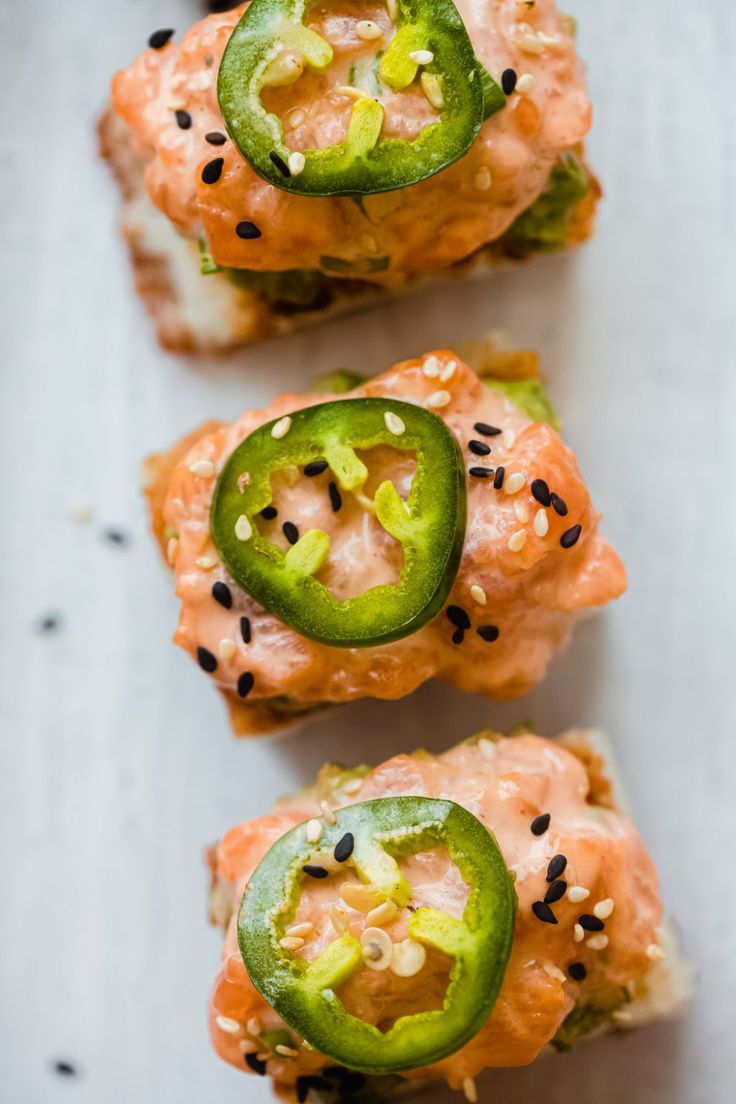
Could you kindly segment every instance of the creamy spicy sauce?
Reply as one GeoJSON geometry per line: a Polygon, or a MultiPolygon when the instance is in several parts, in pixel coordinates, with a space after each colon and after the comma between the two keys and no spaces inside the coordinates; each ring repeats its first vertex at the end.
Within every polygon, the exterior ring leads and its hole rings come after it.
{"type": "MultiPolygon", "coordinates": [[[[536,736],[526,735],[498,741],[462,744],[442,755],[398,755],[371,771],[349,796],[335,797],[335,807],[380,797],[409,794],[448,798],[467,808],[494,834],[515,880],[518,909],[512,950],[501,991],[488,1021],[468,1045],[437,1065],[403,1074],[409,1077],[443,1076],[455,1088],[487,1067],[524,1065],[532,1061],[576,1004],[595,1004],[619,988],[641,979],[652,965],[647,950],[655,943],[662,915],[656,871],[635,828],[618,812],[589,803],[589,777],[582,762],[562,746],[536,736]],[[558,924],[540,922],[530,907],[548,890],[547,865],[556,854],[567,858],[563,881],[590,891],[584,902],[571,902],[566,896],[552,906],[558,924]],[[596,950],[589,933],[581,943],[575,940],[574,928],[579,916],[609,898],[614,907],[603,923],[608,946],[596,950]],[[549,813],[549,828],[539,837],[530,831],[533,818],[549,813]],[[578,983],[567,972],[572,963],[583,963],[588,975],[578,983]]],[[[227,929],[220,972],[211,997],[210,1024],[214,1046],[222,1058],[243,1069],[243,1050],[254,1043],[244,1025],[256,1015],[266,1031],[284,1025],[250,983],[238,949],[235,914],[227,929]]],[[[268,848],[295,824],[322,814],[313,793],[280,803],[276,814],[241,824],[226,835],[216,850],[216,875],[236,911],[248,880],[268,848]]],[[[406,1011],[438,1006],[446,986],[446,963],[428,957],[426,965],[411,978],[398,978],[390,971],[359,970],[342,994],[353,1013],[371,1022],[406,1011]]],[[[444,851],[419,856],[405,869],[415,893],[413,904],[440,907],[456,916],[464,905],[467,889],[444,851]]],[[[337,936],[329,912],[337,901],[339,878],[306,887],[295,920],[315,925],[300,953],[310,959],[337,936]]],[[[299,1074],[316,1072],[330,1060],[300,1047],[295,1058],[270,1057],[267,1072],[277,1080],[291,1085],[299,1074]]],[[[365,915],[347,906],[349,932],[358,939],[365,925],[365,915]]],[[[394,942],[405,938],[406,911],[385,927],[394,942]]]]}
{"type": "MultiPolygon", "coordinates": [[[[507,67],[530,79],[528,91],[512,93],[505,108],[484,123],[479,137],[465,158],[430,179],[400,191],[365,197],[363,214],[349,198],[304,198],[271,186],[254,173],[231,142],[216,148],[204,141],[207,132],[224,130],[216,95],[217,70],[231,31],[247,5],[200,21],[177,43],[171,42],[161,50],[148,50],[113,79],[113,106],[131,128],[146,166],[146,184],[151,199],[187,237],[204,236],[217,263],[251,269],[318,269],[324,255],[354,261],[389,256],[391,267],[368,278],[385,283],[399,283],[406,274],[443,269],[497,238],[544,189],[556,156],[582,140],[590,125],[591,110],[572,36],[551,0],[539,0],[531,7],[512,0],[458,0],[457,5],[478,56],[497,81],[507,67]],[[214,186],[201,181],[202,168],[217,155],[225,158],[222,176],[214,186]],[[253,221],[263,233],[258,240],[243,241],[234,231],[241,220],[253,221]],[[177,125],[176,110],[189,112],[192,126],[183,130],[177,125]]],[[[343,140],[352,102],[337,91],[355,65],[356,79],[369,86],[372,54],[391,40],[391,23],[383,4],[343,2],[313,5],[307,23],[328,38],[336,57],[327,75],[308,74],[290,86],[266,92],[266,101],[284,120],[288,145],[295,150],[318,147],[343,140]],[[357,34],[358,21],[375,20],[385,32],[381,40],[368,43],[357,34]]],[[[385,110],[384,135],[413,138],[436,114],[414,85],[406,93],[381,93],[385,110]]]]}
{"type": "MultiPolygon", "coordinates": [[[[443,612],[416,633],[393,643],[357,649],[336,649],[301,636],[257,604],[230,579],[211,540],[209,514],[216,476],[238,444],[258,426],[304,407],[336,399],[333,395],[281,395],[265,410],[247,412],[234,423],[202,436],[174,469],[164,509],[165,523],[179,535],[170,548],[182,610],[174,640],[194,657],[202,646],[218,659],[212,677],[218,687],[235,695],[239,676],[249,671],[255,680],[248,701],[284,695],[299,703],[338,702],[369,696],[400,699],[431,677],[502,700],[523,694],[541,678],[550,658],[566,641],[576,612],[605,604],[622,593],[627,583],[621,560],[598,532],[598,519],[572,453],[549,425],[532,421],[513,404],[484,385],[474,372],[447,350],[398,365],[352,392],[352,396],[388,397],[431,406],[439,394],[448,403],[437,410],[458,440],[466,467],[505,467],[504,489],[494,488],[493,480],[468,476],[468,515],[463,555],[448,602],[466,609],[471,625],[461,642],[453,642],[454,627],[443,612]],[[530,488],[535,479],[543,479],[568,507],[566,516],[540,506],[530,488]],[[229,585],[233,606],[227,610],[212,597],[216,581],[229,585]],[[488,457],[475,456],[468,447],[472,439],[487,441],[492,451],[488,457]],[[565,549],[560,538],[577,524],[582,527],[576,545],[565,549]],[[238,628],[242,616],[250,618],[251,640],[246,645],[238,628]],[[480,421],[504,432],[483,438],[474,427],[480,421]],[[208,476],[196,475],[191,466],[209,460],[208,476]],[[540,510],[548,529],[542,536],[535,529],[540,510]],[[488,641],[477,631],[497,628],[498,638],[488,641]]],[[[257,523],[273,543],[288,547],[281,526],[291,520],[302,534],[308,527],[325,529],[331,540],[329,565],[321,578],[342,596],[393,580],[401,567],[400,547],[347,491],[340,512],[334,514],[328,491],[331,472],[309,478],[294,470],[293,486],[281,479],[277,486],[278,519],[257,523]]],[[[368,489],[392,478],[401,494],[407,493],[412,461],[396,463],[394,450],[378,449],[370,460],[368,489]]]]}

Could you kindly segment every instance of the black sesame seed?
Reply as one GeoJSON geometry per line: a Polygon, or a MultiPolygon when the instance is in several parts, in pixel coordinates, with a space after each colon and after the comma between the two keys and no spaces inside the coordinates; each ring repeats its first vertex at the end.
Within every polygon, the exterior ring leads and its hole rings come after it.
{"type": "Polygon", "coordinates": [[[77,1070],[75,1066],[70,1062],[65,1060],[57,1060],[53,1066],[55,1073],[61,1076],[68,1077],[76,1076],[77,1070]]]}
{"type": "Polygon", "coordinates": [[[467,613],[462,607],[455,605],[449,605],[446,609],[446,615],[452,624],[459,628],[468,629],[471,627],[471,622],[467,613]]]}
{"type": "Polygon", "coordinates": [[[493,473],[494,469],[475,466],[470,468],[468,474],[471,476],[479,478],[489,478],[493,473]]]}
{"type": "Polygon", "coordinates": [[[267,1069],[267,1065],[266,1061],[257,1057],[256,1054],[245,1054],[245,1062],[252,1071],[261,1076],[265,1076],[267,1069]]]}
{"type": "Polygon", "coordinates": [[[582,526],[577,524],[565,531],[560,538],[560,545],[566,549],[573,547],[577,543],[582,531],[582,526]]]}
{"type": "Polygon", "coordinates": [[[259,238],[263,235],[261,231],[253,222],[245,220],[238,223],[236,227],[236,233],[239,238],[246,240],[250,240],[259,238]]]}
{"type": "Polygon", "coordinates": [[[339,490],[335,482],[331,481],[329,484],[329,496],[333,512],[338,512],[342,506],[342,498],[339,490]]]}
{"type": "Polygon", "coordinates": [[[239,677],[237,683],[237,689],[238,695],[242,698],[246,698],[253,688],[255,680],[253,674],[250,672],[244,672],[239,677]]]}
{"type": "Polygon", "coordinates": [[[463,643],[465,634],[465,629],[457,627],[452,635],[452,644],[459,645],[463,643]]]}
{"type": "Polygon", "coordinates": [[[550,861],[547,868],[546,877],[547,882],[552,882],[559,878],[566,868],[568,859],[563,854],[556,854],[550,861]]]}
{"type": "Polygon", "coordinates": [[[295,1082],[297,1100],[298,1104],[305,1104],[309,1096],[310,1090],[325,1092],[334,1091],[333,1085],[324,1077],[316,1075],[300,1075],[295,1082]]]}
{"type": "Polygon", "coordinates": [[[310,477],[316,476],[323,473],[329,466],[327,460],[317,460],[307,464],[303,470],[305,476],[310,477]]]}
{"type": "Polygon", "coordinates": [[[192,118],[189,112],[182,110],[177,110],[175,113],[176,122],[180,129],[185,130],[189,129],[192,124],[192,118]]]}
{"type": "Polygon", "coordinates": [[[604,921],[591,914],[584,914],[578,917],[578,922],[583,929],[590,932],[600,932],[604,930],[605,926],[604,921]]]}
{"type": "Polygon", "coordinates": [[[245,644],[250,644],[252,637],[250,619],[246,616],[242,616],[240,619],[240,630],[242,639],[245,644]]]}
{"type": "Polygon", "coordinates": [[[567,505],[563,499],[553,492],[550,496],[551,503],[558,515],[565,517],[569,511],[567,505]]]}
{"type": "Polygon", "coordinates": [[[569,965],[568,972],[572,979],[578,981],[583,981],[587,975],[587,971],[585,965],[580,962],[574,962],[569,965]]]}
{"type": "Polygon", "coordinates": [[[558,921],[548,904],[543,901],[535,901],[531,906],[534,914],[540,921],[551,924],[557,924],[558,921]]]}
{"type": "Polygon", "coordinates": [[[217,660],[213,653],[201,646],[197,648],[197,658],[200,666],[206,673],[214,673],[217,668],[217,660]]]}
{"type": "Polygon", "coordinates": [[[51,633],[61,626],[61,617],[56,614],[47,614],[42,617],[38,623],[38,628],[41,633],[51,633]]]}
{"type": "Polygon", "coordinates": [[[299,539],[299,532],[297,527],[292,521],[285,521],[282,526],[282,530],[288,542],[292,545],[296,544],[299,539]]]}
{"type": "Polygon", "coordinates": [[[557,880],[550,885],[544,897],[544,903],[548,904],[552,904],[560,900],[565,895],[567,888],[567,883],[563,880],[557,880]]]}
{"type": "Polygon", "coordinates": [[[540,836],[546,832],[550,824],[551,816],[549,813],[545,813],[538,816],[531,822],[530,829],[533,835],[540,836]]]}
{"type": "Polygon", "coordinates": [[[128,536],[124,531],[113,528],[109,528],[104,531],[103,536],[106,541],[111,544],[120,547],[125,546],[128,542],[128,536]]]}
{"type": "Polygon", "coordinates": [[[491,450],[490,446],[480,440],[471,439],[468,446],[471,452],[479,456],[486,456],[490,454],[491,450]]]}
{"type": "Polygon", "coordinates": [[[213,584],[211,592],[214,599],[226,609],[232,608],[232,595],[230,589],[227,584],[221,581],[217,581],[213,584]]]}
{"type": "Polygon", "coordinates": [[[210,132],[205,135],[205,140],[210,144],[214,146],[221,146],[225,144],[227,140],[226,136],[219,132],[213,131],[215,132],[210,132]]]}
{"type": "Polygon", "coordinates": [[[163,48],[170,40],[175,33],[173,28],[167,28],[158,30],[152,33],[148,40],[149,47],[157,50],[163,48]]]}
{"type": "Polygon", "coordinates": [[[504,94],[508,96],[512,94],[516,86],[517,80],[517,74],[515,70],[509,68],[504,70],[501,77],[501,83],[504,94]]]}
{"type": "Polygon", "coordinates": [[[339,863],[343,863],[349,859],[354,849],[354,837],[352,833],[348,832],[338,841],[333,852],[335,860],[339,863]]]}
{"type": "Polygon", "coordinates": [[[505,466],[499,466],[496,471],[493,484],[495,489],[502,489],[505,475],[505,466]]]}
{"type": "Polygon", "coordinates": [[[536,501],[546,508],[550,506],[552,501],[548,485],[543,479],[535,479],[531,485],[531,492],[536,501]]]}
{"type": "Polygon", "coordinates": [[[209,185],[214,184],[220,180],[224,164],[224,159],[220,157],[212,160],[205,165],[202,171],[201,176],[202,182],[209,185]]]}
{"type": "Polygon", "coordinates": [[[274,506],[270,505],[265,507],[261,512],[260,510],[260,516],[265,520],[274,520],[278,515],[278,510],[274,506]]]}
{"type": "Polygon", "coordinates": [[[480,434],[484,436],[496,436],[501,434],[502,430],[499,428],[483,422],[476,422],[474,425],[474,429],[480,434]]]}
{"type": "Polygon", "coordinates": [[[276,151],[271,151],[269,155],[270,160],[283,176],[288,179],[292,176],[288,166],[276,151]]]}
{"type": "Polygon", "coordinates": [[[498,639],[500,632],[499,628],[494,625],[481,625],[476,630],[477,634],[486,642],[490,643],[494,642],[498,639]]]}
{"type": "Polygon", "coordinates": [[[307,864],[302,867],[303,872],[314,879],[323,879],[328,877],[328,872],[324,867],[314,864],[307,864]]]}

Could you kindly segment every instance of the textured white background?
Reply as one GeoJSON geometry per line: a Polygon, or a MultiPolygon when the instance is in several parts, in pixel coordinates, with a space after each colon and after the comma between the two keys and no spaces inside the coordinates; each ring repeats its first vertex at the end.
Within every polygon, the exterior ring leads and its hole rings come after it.
{"type": "Polygon", "coordinates": [[[229,363],[187,363],[157,350],[115,231],[116,191],[96,156],[92,126],[110,74],[136,54],[156,26],[186,26],[197,6],[184,0],[0,0],[1,173],[0,485],[2,489],[0,851],[0,1097],[9,1104],[140,1104],[266,1101],[267,1087],[219,1063],[207,1045],[204,1004],[218,957],[218,936],[205,925],[203,845],[239,820],[265,811],[274,796],[299,784],[326,758],[375,759],[422,743],[439,749],[489,721],[499,725],[531,716],[545,735],[574,723],[603,725],[617,744],[641,827],[659,865],[665,894],[700,973],[695,1005],[688,1021],[602,1042],[535,1068],[501,1074],[487,1084],[485,1100],[647,1104],[724,1104],[736,1097],[733,997],[736,978],[736,873],[733,862],[736,744],[735,461],[734,258],[735,8],[728,0],[575,0],[596,110],[590,154],[607,187],[597,238],[583,253],[500,274],[483,285],[453,289],[248,352],[229,363]],[[396,359],[500,325],[542,352],[553,395],[605,519],[605,530],[629,563],[631,591],[608,615],[586,626],[536,694],[504,709],[434,686],[399,705],[368,703],[335,711],[292,741],[235,744],[209,682],[169,642],[177,607],[149,539],[137,486],[140,457],[206,416],[231,416],[336,364],[373,372],[396,359]],[[68,514],[74,501],[94,507],[93,523],[76,527],[68,514]],[[108,523],[126,529],[129,546],[114,548],[100,534],[108,523]],[[59,633],[41,636],[36,623],[48,611],[63,617],[59,633]],[[77,1063],[81,1075],[62,1080],[51,1069],[58,1057],[77,1063]]]}

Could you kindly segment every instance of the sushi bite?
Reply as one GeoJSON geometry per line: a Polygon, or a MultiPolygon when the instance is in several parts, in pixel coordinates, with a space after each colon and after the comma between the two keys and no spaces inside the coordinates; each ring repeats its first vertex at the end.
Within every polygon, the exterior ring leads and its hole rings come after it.
{"type": "Polygon", "coordinates": [[[323,767],[314,786],[277,804],[272,813],[234,827],[212,851],[211,916],[225,931],[220,971],[210,1001],[210,1029],[216,1053],[237,1068],[272,1079],[282,1101],[380,1099],[440,1078],[475,1102],[475,1078],[487,1069],[528,1065],[546,1048],[568,1050],[582,1037],[627,1028],[678,1013],[688,998],[689,973],[665,927],[655,867],[636,829],[624,815],[600,736],[575,731],[554,742],[526,732],[505,739],[488,730],[442,754],[398,755],[374,768],[323,767]]]}
{"type": "Polygon", "coordinates": [[[500,353],[491,360],[507,378],[482,378],[450,351],[442,350],[401,363],[362,384],[343,373],[313,393],[281,395],[266,410],[249,410],[233,423],[207,423],[146,464],[146,485],[154,532],[173,573],[181,611],[174,641],[189,652],[226,698],[237,735],[273,730],[316,707],[367,697],[398,700],[432,678],[500,700],[522,695],[540,680],[550,659],[563,646],[579,613],[604,605],[625,591],[624,565],[599,532],[598,519],[572,452],[562,443],[554,413],[538,378],[517,378],[535,364],[529,354],[500,353]]]}
{"type": "Polygon", "coordinates": [[[390,0],[367,3],[350,0],[254,0],[204,18],[178,38],[171,27],[152,32],[147,49],[112,81],[112,106],[100,122],[101,149],[115,171],[124,196],[123,229],[134,259],[137,281],[164,345],[178,349],[216,349],[259,338],[415,285],[432,275],[481,272],[492,262],[575,245],[591,234],[598,187],[585,162],[582,145],[592,114],[576,49],[574,21],[558,12],[552,0],[529,4],[492,0],[390,0]]]}

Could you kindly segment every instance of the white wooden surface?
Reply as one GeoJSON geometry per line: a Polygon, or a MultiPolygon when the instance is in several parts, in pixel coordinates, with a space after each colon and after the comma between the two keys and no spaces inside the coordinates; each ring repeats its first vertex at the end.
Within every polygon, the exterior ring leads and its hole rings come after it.
{"type": "Polygon", "coordinates": [[[608,1040],[541,1067],[499,1075],[485,1100],[649,1104],[725,1104],[736,1092],[732,1002],[736,974],[736,884],[733,861],[736,742],[735,518],[734,207],[734,6],[727,0],[575,0],[597,112],[590,152],[608,190],[595,243],[575,258],[552,258],[470,289],[460,287],[247,353],[228,363],[189,364],[160,352],[133,292],[127,262],[115,231],[115,190],[96,157],[92,125],[112,71],[137,53],[154,27],[187,25],[197,6],[184,0],[1,0],[0,31],[4,85],[0,146],[2,285],[0,471],[2,475],[0,858],[0,1096],[10,1104],[140,1104],[266,1101],[267,1086],[219,1064],[207,1045],[204,1005],[218,955],[218,938],[205,924],[203,845],[237,821],[265,810],[272,797],[308,778],[325,757],[375,758],[422,743],[438,749],[487,721],[500,725],[531,716],[547,735],[575,722],[603,724],[617,743],[642,828],[661,869],[664,892],[699,971],[697,999],[687,1022],[608,1040]],[[504,709],[434,687],[397,706],[369,703],[336,711],[292,742],[235,744],[209,683],[169,643],[177,608],[148,536],[137,484],[139,458],[207,415],[229,416],[322,368],[346,365],[370,372],[401,356],[500,326],[544,352],[552,391],[614,540],[629,564],[631,593],[604,618],[585,627],[537,693],[504,709]],[[117,549],[101,536],[107,524],[125,529],[130,544],[117,549]],[[40,635],[36,622],[50,611],[64,619],[57,633],[40,635]],[[87,527],[69,520],[74,502],[95,510],[87,527]],[[62,1078],[52,1071],[57,1058],[74,1062],[79,1076],[62,1078]]]}

